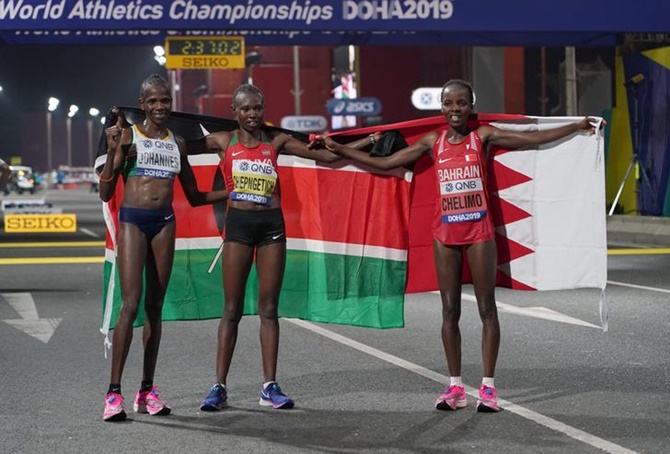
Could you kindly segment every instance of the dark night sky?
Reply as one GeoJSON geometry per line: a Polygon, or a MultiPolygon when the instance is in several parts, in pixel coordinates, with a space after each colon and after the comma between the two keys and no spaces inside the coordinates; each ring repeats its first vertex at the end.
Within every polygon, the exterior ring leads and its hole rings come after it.
{"type": "Polygon", "coordinates": [[[46,112],[47,99],[53,95],[61,100],[58,115],[65,116],[71,103],[80,107],[79,115],[88,116],[89,107],[96,107],[104,113],[114,104],[136,106],[141,81],[151,73],[158,73],[165,77],[165,69],[156,63],[152,46],[60,45],[0,45],[0,86],[4,87],[0,95],[0,132],[2,139],[0,146],[0,157],[6,158],[12,155],[20,155],[20,133],[22,112],[46,112]]]}

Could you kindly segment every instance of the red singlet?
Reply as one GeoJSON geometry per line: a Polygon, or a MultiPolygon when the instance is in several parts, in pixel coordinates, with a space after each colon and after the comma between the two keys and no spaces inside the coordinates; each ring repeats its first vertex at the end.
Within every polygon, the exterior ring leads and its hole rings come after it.
{"type": "Polygon", "coordinates": [[[271,205],[272,197],[279,195],[279,183],[277,171],[277,153],[265,134],[261,132],[261,140],[258,146],[251,148],[246,147],[239,139],[238,132],[234,131],[225,153],[223,171],[226,188],[229,193],[229,200],[236,200],[252,202],[262,205],[271,205]]]}
{"type": "Polygon", "coordinates": [[[463,245],[488,241],[494,237],[493,223],[488,208],[488,197],[485,185],[485,157],[481,140],[475,131],[470,132],[464,140],[456,144],[450,143],[447,139],[447,131],[444,131],[435,143],[432,150],[438,190],[438,200],[433,228],[434,238],[446,245],[463,245]]]}

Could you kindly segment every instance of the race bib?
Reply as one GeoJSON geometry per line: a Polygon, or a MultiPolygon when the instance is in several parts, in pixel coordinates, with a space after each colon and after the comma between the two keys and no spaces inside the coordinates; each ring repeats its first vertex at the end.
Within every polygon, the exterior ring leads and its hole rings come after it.
{"type": "Polygon", "coordinates": [[[236,200],[247,201],[262,205],[266,205],[270,204],[275,187],[277,183],[277,174],[276,170],[272,164],[244,159],[232,161],[232,176],[234,189],[229,195],[229,200],[236,200]]]}
{"type": "Polygon", "coordinates": [[[177,145],[172,141],[146,138],[136,142],[137,157],[134,175],[168,179],[173,179],[180,171],[180,155],[177,145]]]}
{"type": "Polygon", "coordinates": [[[451,157],[441,162],[442,166],[438,171],[440,195],[440,203],[442,218],[442,223],[454,223],[481,220],[487,215],[487,204],[481,171],[476,154],[467,154],[463,156],[451,157]]]}

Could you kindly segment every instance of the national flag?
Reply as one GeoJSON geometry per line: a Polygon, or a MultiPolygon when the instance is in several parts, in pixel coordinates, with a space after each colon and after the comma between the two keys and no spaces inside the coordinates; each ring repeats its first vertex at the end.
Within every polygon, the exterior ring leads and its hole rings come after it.
{"type": "MultiPolygon", "coordinates": [[[[426,155],[414,165],[411,191],[409,185],[413,173],[408,170],[385,174],[349,163],[324,166],[297,158],[280,156],[280,176],[288,242],[287,267],[280,302],[280,315],[316,321],[383,328],[403,326],[403,293],[437,290],[433,260],[431,226],[437,196],[431,159],[426,155]]],[[[601,135],[575,134],[557,142],[526,150],[494,150],[489,161],[488,186],[498,249],[497,285],[516,289],[533,290],[569,289],[582,287],[604,289],[606,282],[606,239],[603,141],[601,135]]],[[[223,301],[220,264],[215,259],[225,216],[225,204],[191,209],[177,183],[174,205],[177,217],[177,252],[164,312],[165,320],[219,318],[223,301]]],[[[115,205],[122,195],[122,187],[108,206],[108,243],[105,276],[107,285],[104,327],[112,326],[121,304],[114,269],[115,205]]],[[[428,131],[447,128],[442,116],[339,132],[335,140],[347,142],[378,130],[397,130],[410,145],[428,131]]],[[[481,114],[473,116],[470,127],[488,123],[500,128],[530,131],[557,127],[580,118],[481,114]]],[[[175,112],[171,128],[191,141],[209,131],[236,128],[234,121],[175,112]]],[[[201,190],[221,189],[223,182],[217,155],[189,156],[201,190]]],[[[247,291],[245,314],[255,313],[256,281],[252,272],[247,291]]],[[[469,283],[467,266],[463,278],[469,283]]],[[[305,136],[288,131],[304,140],[305,136]]]]}
{"type": "MultiPolygon", "coordinates": [[[[279,316],[299,318],[314,321],[380,328],[402,327],[406,268],[410,173],[405,171],[373,172],[345,163],[323,165],[296,157],[279,155],[279,174],[287,236],[287,265],[279,305],[279,316]]],[[[225,220],[225,203],[194,208],[189,205],[177,181],[173,205],[177,222],[175,259],[163,313],[163,320],[195,320],[221,317],[223,305],[222,271],[217,252],[222,243],[221,234],[225,220]]],[[[118,206],[123,195],[123,183],[119,180],[115,197],[103,207],[108,230],[106,251],[103,334],[113,327],[120,311],[121,299],[115,258],[118,206]]],[[[234,128],[230,121],[204,117],[200,123],[197,115],[173,113],[170,127],[188,141],[195,140],[210,132],[234,128]]],[[[200,154],[188,156],[201,191],[224,188],[218,154],[200,154]]],[[[244,314],[256,314],[257,282],[253,268],[246,290],[244,314]]],[[[102,138],[96,167],[104,164],[106,146],[102,138]]],[[[137,110],[123,108],[132,123],[141,119],[137,110]]],[[[143,324],[143,314],[136,323],[143,324]]]]}
{"type": "MultiPolygon", "coordinates": [[[[498,261],[497,286],[524,290],[552,290],[582,288],[605,289],[607,272],[604,158],[604,140],[601,132],[594,135],[578,133],[557,141],[531,149],[517,150],[494,149],[488,163],[488,188],[496,234],[498,261]]],[[[425,154],[414,166],[410,212],[407,293],[438,290],[433,257],[431,229],[437,195],[432,159],[425,154]]],[[[533,131],[555,128],[578,121],[582,117],[541,117],[495,114],[473,115],[468,125],[472,128],[489,124],[502,129],[521,131],[533,131]]],[[[428,118],[387,125],[376,126],[332,134],[335,140],[348,134],[364,135],[380,130],[397,130],[410,145],[431,130],[442,130],[448,127],[442,115],[428,118]]],[[[471,282],[467,265],[463,277],[465,282],[471,282]]],[[[599,127],[602,120],[596,117],[599,127]]]]}

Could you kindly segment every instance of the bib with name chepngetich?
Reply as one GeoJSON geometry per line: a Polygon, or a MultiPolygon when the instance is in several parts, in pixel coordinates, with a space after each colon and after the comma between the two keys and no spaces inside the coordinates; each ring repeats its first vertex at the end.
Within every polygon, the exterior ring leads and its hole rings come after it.
{"type": "Polygon", "coordinates": [[[133,137],[132,146],[136,151],[136,155],[128,160],[126,164],[126,176],[141,176],[158,178],[163,179],[174,179],[181,169],[180,152],[172,132],[168,130],[168,134],[165,138],[159,139],[153,139],[147,137],[141,133],[137,125],[132,125],[132,131],[133,137]]]}
{"type": "Polygon", "coordinates": [[[224,171],[226,186],[229,193],[229,200],[246,201],[261,205],[269,205],[272,201],[272,197],[277,193],[278,187],[277,160],[276,151],[264,134],[261,135],[261,140],[258,146],[250,148],[242,144],[236,131],[233,135],[225,154],[224,171]]]}

